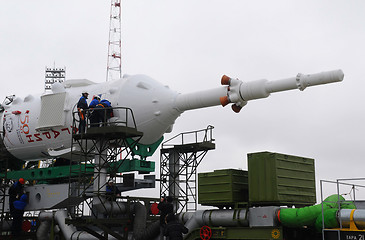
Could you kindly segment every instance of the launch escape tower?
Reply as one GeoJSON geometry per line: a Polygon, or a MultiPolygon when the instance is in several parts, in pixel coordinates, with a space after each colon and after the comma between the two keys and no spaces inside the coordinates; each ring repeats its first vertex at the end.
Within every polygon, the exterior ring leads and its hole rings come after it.
{"type": "Polygon", "coordinates": [[[45,72],[45,91],[50,90],[51,90],[51,88],[52,84],[58,82],[58,83],[62,83],[65,81],[66,75],[66,67],[60,68],[53,67],[53,68],[46,67],[45,72]]]}
{"type": "Polygon", "coordinates": [[[113,80],[121,78],[122,74],[121,67],[121,0],[111,0],[110,19],[109,36],[108,49],[107,72],[106,81],[113,80]]]}
{"type": "Polygon", "coordinates": [[[195,131],[182,133],[168,140],[162,144],[160,160],[160,195],[172,196],[174,199],[175,209],[178,213],[182,212],[195,211],[197,210],[197,168],[209,150],[215,149],[215,145],[213,137],[213,126],[209,126],[205,129],[195,131]]]}

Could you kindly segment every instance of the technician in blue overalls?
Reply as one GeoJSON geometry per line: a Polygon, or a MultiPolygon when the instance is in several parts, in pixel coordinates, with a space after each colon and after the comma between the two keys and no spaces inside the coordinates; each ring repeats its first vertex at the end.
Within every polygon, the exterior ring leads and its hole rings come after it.
{"type": "Polygon", "coordinates": [[[98,109],[99,118],[99,122],[101,122],[102,126],[106,126],[106,123],[109,118],[113,117],[113,111],[110,100],[104,99],[100,101],[100,102],[96,107],[96,109],[98,109]]]}
{"type": "Polygon", "coordinates": [[[89,105],[90,113],[89,119],[90,121],[90,127],[98,127],[99,125],[99,119],[96,107],[100,102],[100,96],[96,95],[93,98],[93,99],[89,105]]]}

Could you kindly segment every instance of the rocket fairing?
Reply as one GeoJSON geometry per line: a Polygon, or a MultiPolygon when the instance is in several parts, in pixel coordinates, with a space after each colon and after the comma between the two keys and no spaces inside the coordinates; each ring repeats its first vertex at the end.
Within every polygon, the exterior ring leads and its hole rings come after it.
{"type": "MultiPolygon", "coordinates": [[[[122,79],[100,83],[96,83],[86,80],[68,80],[62,84],[56,83],[52,85],[52,91],[41,94],[28,95],[24,99],[13,96],[2,104],[1,120],[2,127],[1,140],[9,153],[19,159],[27,161],[35,161],[57,156],[71,150],[72,124],[72,113],[76,111],[76,105],[83,91],[87,91],[91,99],[93,95],[101,95],[101,99],[107,99],[112,103],[112,107],[128,107],[133,111],[138,131],[143,132],[143,136],[139,142],[146,145],[155,143],[167,132],[171,131],[175,121],[184,111],[232,103],[232,109],[237,113],[250,100],[269,97],[270,93],[295,89],[303,90],[310,86],[342,81],[344,76],[342,70],[337,70],[309,75],[298,74],[296,77],[274,81],[269,81],[265,79],[247,82],[223,76],[221,83],[223,87],[186,94],[181,94],[172,90],[151,78],[143,75],[124,76],[122,79]]],[[[116,119],[124,117],[115,110],[114,115],[116,119]]]]}

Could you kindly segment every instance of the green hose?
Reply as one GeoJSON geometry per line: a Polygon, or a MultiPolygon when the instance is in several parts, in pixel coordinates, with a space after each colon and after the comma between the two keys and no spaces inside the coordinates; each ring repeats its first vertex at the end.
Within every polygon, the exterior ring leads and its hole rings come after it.
{"type": "MultiPolygon", "coordinates": [[[[324,216],[324,227],[327,228],[338,228],[339,226],[339,224],[337,218],[337,213],[338,209],[336,208],[332,208],[334,209],[328,209],[324,210],[323,214],[324,216]]],[[[322,213],[320,213],[316,220],[315,225],[316,230],[319,232],[322,230],[322,225],[323,227],[322,220],[322,213]]]]}
{"type": "MultiPolygon", "coordinates": [[[[293,227],[314,226],[317,219],[322,213],[322,204],[318,204],[316,205],[307,207],[299,208],[284,208],[280,210],[278,214],[278,218],[282,225],[288,227],[293,227]]],[[[346,208],[354,208],[354,205],[350,202],[342,202],[346,199],[336,194],[328,197],[324,200],[323,205],[323,210],[325,211],[329,209],[335,209],[335,213],[338,208],[338,199],[341,203],[341,207],[346,208]]],[[[322,217],[321,216],[318,224],[322,225],[322,217]]],[[[332,210],[331,212],[328,212],[329,215],[333,214],[332,210]]],[[[332,224],[333,219],[330,223],[332,224]]]]}

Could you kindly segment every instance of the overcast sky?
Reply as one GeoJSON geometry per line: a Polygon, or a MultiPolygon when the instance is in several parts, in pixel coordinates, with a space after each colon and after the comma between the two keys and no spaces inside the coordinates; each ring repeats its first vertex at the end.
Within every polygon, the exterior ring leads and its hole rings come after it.
{"type": "MultiPolygon", "coordinates": [[[[293,77],[298,73],[314,73],[342,68],[345,74],[344,82],[310,88],[302,92],[298,90],[273,94],[269,98],[249,102],[239,114],[234,113],[229,106],[225,108],[219,107],[185,112],[176,122],[173,133],[165,135],[167,139],[181,132],[202,129],[209,125],[215,126],[216,150],[209,152],[199,167],[199,172],[207,172],[215,169],[234,168],[247,169],[247,152],[270,151],[306,157],[315,158],[317,187],[320,179],[333,180],[341,178],[365,177],[365,121],[363,93],[365,87],[364,76],[365,36],[365,0],[305,0],[300,1],[286,0],[183,0],[122,0],[122,70],[124,74],[146,74],[179,92],[185,93],[218,87],[222,74],[248,81],[264,78],[271,80],[293,77]]],[[[46,66],[66,67],[67,79],[86,78],[95,82],[106,81],[106,70],[110,1],[65,0],[61,1],[38,0],[32,1],[2,1],[0,9],[0,71],[1,81],[0,96],[15,94],[20,96],[42,92],[44,87],[44,71],[46,66]]],[[[150,160],[159,161],[159,150],[150,160]]]]}

